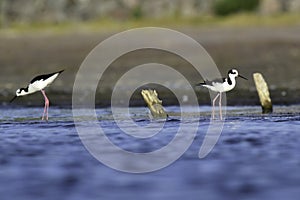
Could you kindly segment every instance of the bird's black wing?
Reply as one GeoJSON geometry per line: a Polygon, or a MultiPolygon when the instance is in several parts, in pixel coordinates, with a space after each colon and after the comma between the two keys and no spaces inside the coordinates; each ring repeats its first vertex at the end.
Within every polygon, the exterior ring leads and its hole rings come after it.
{"type": "Polygon", "coordinates": [[[65,70],[62,70],[60,71],[48,74],[40,75],[37,76],[30,81],[31,84],[35,82],[35,81],[44,80],[48,79],[49,77],[53,76],[53,75],[58,73],[59,74],[63,72],[65,70]]]}
{"type": "Polygon", "coordinates": [[[221,79],[216,79],[209,81],[211,80],[206,80],[203,82],[196,84],[196,86],[207,85],[212,85],[214,83],[218,82],[222,83],[227,79],[225,78],[219,78],[221,79]]]}

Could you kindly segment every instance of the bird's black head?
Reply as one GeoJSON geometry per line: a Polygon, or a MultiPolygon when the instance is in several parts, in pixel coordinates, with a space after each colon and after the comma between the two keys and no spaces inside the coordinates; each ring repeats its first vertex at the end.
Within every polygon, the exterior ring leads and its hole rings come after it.
{"type": "Polygon", "coordinates": [[[28,87],[24,88],[21,88],[16,91],[16,96],[23,96],[28,94],[28,87]]]}
{"type": "Polygon", "coordinates": [[[21,88],[17,90],[15,95],[10,101],[11,104],[17,97],[27,95],[28,93],[28,87],[24,88],[21,88]]]}
{"type": "Polygon", "coordinates": [[[234,78],[238,77],[242,78],[246,80],[248,80],[248,79],[241,75],[239,75],[238,71],[236,69],[232,69],[228,71],[228,76],[230,77],[234,77],[234,78]]]}
{"type": "Polygon", "coordinates": [[[236,69],[232,69],[228,71],[228,75],[233,75],[234,77],[238,76],[238,71],[236,69]]]}

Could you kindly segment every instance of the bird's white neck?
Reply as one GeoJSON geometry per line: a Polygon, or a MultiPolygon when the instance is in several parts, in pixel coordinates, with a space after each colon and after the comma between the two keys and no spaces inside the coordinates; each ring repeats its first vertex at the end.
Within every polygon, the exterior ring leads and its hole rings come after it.
{"type": "Polygon", "coordinates": [[[233,88],[236,84],[236,79],[235,78],[237,77],[230,75],[227,77],[227,80],[228,84],[233,86],[233,88]]]}

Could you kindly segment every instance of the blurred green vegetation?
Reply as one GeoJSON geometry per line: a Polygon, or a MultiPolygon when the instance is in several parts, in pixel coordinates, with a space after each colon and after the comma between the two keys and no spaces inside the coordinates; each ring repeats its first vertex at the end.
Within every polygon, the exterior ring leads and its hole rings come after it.
{"type": "Polygon", "coordinates": [[[138,7],[137,5],[134,9],[133,7],[132,13],[132,17],[135,19],[141,19],[143,17],[143,13],[142,8],[139,4],[138,7]]]}
{"type": "MultiPolygon", "coordinates": [[[[280,8],[275,12],[263,12],[262,0],[221,0],[207,1],[210,9],[205,10],[204,4],[198,4],[181,1],[164,1],[166,4],[158,4],[152,8],[150,5],[155,5],[146,1],[148,4],[137,3],[131,7],[120,1],[116,0],[117,4],[110,4],[105,7],[107,1],[98,2],[92,5],[97,6],[102,5],[104,14],[93,9],[82,12],[79,10],[81,4],[76,1],[69,1],[73,4],[68,4],[49,11],[41,10],[41,8],[35,10],[34,5],[28,4],[26,12],[19,12],[24,6],[21,0],[12,1],[6,0],[0,0],[0,33],[16,33],[47,31],[55,33],[74,31],[92,31],[111,32],[140,27],[153,26],[172,28],[182,28],[191,27],[193,28],[226,26],[231,27],[242,26],[246,27],[251,26],[281,26],[300,25],[300,13],[284,11],[280,8]],[[20,3],[15,6],[10,6],[19,1],[20,3]],[[35,15],[36,10],[40,12],[35,15]],[[190,6],[185,8],[183,5],[190,6]]],[[[45,9],[49,6],[44,0],[45,9]]],[[[91,6],[88,2],[83,5],[91,6]]],[[[199,0],[194,2],[203,2],[199,0]]]]}
{"type": "Polygon", "coordinates": [[[213,10],[216,15],[224,16],[239,12],[244,11],[254,11],[259,6],[260,2],[260,0],[242,0],[244,1],[238,0],[216,0],[216,1],[213,6],[213,10]]]}
{"type": "Polygon", "coordinates": [[[102,18],[98,20],[84,21],[79,22],[75,21],[56,23],[34,22],[36,23],[19,23],[17,22],[11,23],[7,26],[0,28],[0,33],[13,33],[17,34],[37,32],[47,32],[56,33],[88,31],[107,32],[111,32],[120,31],[133,28],[152,26],[181,29],[182,28],[194,28],[217,27],[235,27],[280,26],[287,26],[300,25],[300,13],[287,13],[267,16],[254,14],[254,13],[243,12],[231,15],[223,16],[212,16],[190,17],[167,17],[158,19],[141,17],[138,10],[136,14],[131,19],[118,20],[111,18],[102,18]]]}

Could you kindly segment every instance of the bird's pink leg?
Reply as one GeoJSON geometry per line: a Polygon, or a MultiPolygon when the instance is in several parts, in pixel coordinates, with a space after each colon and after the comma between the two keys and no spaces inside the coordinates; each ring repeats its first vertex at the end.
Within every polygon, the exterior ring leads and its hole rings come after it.
{"type": "Polygon", "coordinates": [[[49,100],[46,95],[44,90],[41,90],[42,93],[44,97],[45,101],[44,114],[43,112],[42,120],[44,120],[45,115],[46,117],[46,121],[48,121],[48,114],[49,104],[49,100]]]}
{"type": "Polygon", "coordinates": [[[219,96],[220,94],[219,92],[216,97],[213,99],[213,103],[212,116],[213,120],[215,117],[215,102],[219,96]]]}
{"type": "Polygon", "coordinates": [[[42,120],[44,120],[44,118],[46,111],[46,105],[45,103],[44,110],[42,117],[42,120]]]}
{"type": "Polygon", "coordinates": [[[220,118],[222,121],[222,103],[221,105],[222,99],[222,93],[220,93],[219,104],[220,114],[220,118]]]}

